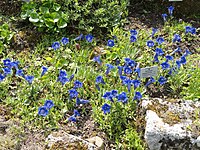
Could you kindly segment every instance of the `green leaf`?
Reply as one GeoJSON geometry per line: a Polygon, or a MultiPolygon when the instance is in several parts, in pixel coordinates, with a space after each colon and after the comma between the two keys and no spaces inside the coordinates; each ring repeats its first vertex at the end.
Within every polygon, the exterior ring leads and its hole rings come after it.
{"type": "Polygon", "coordinates": [[[51,19],[45,19],[45,25],[49,28],[53,28],[55,24],[54,25],[54,21],[53,23],[51,19]]]}
{"type": "Polygon", "coordinates": [[[59,19],[59,21],[57,23],[58,28],[65,28],[67,26],[67,22],[63,19],[59,19]]]}
{"type": "Polygon", "coordinates": [[[40,12],[44,14],[49,13],[49,8],[47,7],[40,6],[42,7],[39,8],[40,12]]]}
{"type": "Polygon", "coordinates": [[[59,21],[60,17],[59,13],[55,12],[52,12],[54,13],[50,13],[52,14],[50,15],[53,20],[54,23],[59,21]]]}
{"type": "Polygon", "coordinates": [[[36,12],[32,12],[30,15],[29,21],[32,22],[36,23],[37,22],[39,21],[39,16],[36,12]]]}
{"type": "Polygon", "coordinates": [[[61,7],[59,4],[55,3],[53,4],[53,8],[55,11],[59,11],[61,7]]]}

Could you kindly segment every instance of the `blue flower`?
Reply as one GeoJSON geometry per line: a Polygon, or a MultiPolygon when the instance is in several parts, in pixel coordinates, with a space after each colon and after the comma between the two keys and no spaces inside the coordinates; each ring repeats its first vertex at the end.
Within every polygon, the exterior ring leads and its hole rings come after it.
{"type": "Polygon", "coordinates": [[[165,23],[167,15],[167,14],[162,14],[162,16],[165,23]]]}
{"type": "Polygon", "coordinates": [[[12,62],[11,63],[10,68],[15,67],[15,69],[18,69],[19,61],[14,61],[12,62]]]}
{"type": "Polygon", "coordinates": [[[158,55],[159,57],[158,53],[155,53],[153,62],[155,62],[159,63],[159,62],[158,55]]]}
{"type": "Polygon", "coordinates": [[[108,40],[107,45],[107,46],[112,47],[115,45],[114,42],[114,40],[108,40]]]}
{"type": "Polygon", "coordinates": [[[163,48],[156,48],[155,53],[159,54],[158,55],[158,56],[162,56],[164,53],[162,49],[163,48]]]}
{"type": "Polygon", "coordinates": [[[130,42],[136,42],[137,38],[135,35],[131,35],[130,38],[130,42]]]}
{"type": "Polygon", "coordinates": [[[93,61],[98,63],[100,66],[101,64],[100,56],[95,56],[93,59],[93,61]]]}
{"type": "Polygon", "coordinates": [[[44,66],[42,66],[41,70],[42,68],[41,78],[48,70],[48,68],[44,66]]]}
{"type": "Polygon", "coordinates": [[[124,67],[124,73],[127,74],[131,74],[132,73],[132,69],[128,67],[124,67]]]}
{"type": "Polygon", "coordinates": [[[152,38],[158,30],[159,29],[153,28],[152,29],[152,36],[151,34],[152,38]]]}
{"type": "Polygon", "coordinates": [[[186,62],[186,57],[185,56],[181,56],[180,61],[181,64],[186,64],[187,60],[186,62]]]}
{"type": "Polygon", "coordinates": [[[149,81],[145,84],[145,87],[149,86],[150,84],[156,81],[153,77],[150,77],[149,81]]]}
{"type": "Polygon", "coordinates": [[[142,98],[142,94],[139,92],[135,92],[135,94],[133,100],[137,100],[138,101],[142,98]]]}
{"type": "Polygon", "coordinates": [[[127,77],[125,76],[120,76],[120,79],[123,81],[127,79],[127,77]]]}
{"type": "Polygon", "coordinates": [[[179,53],[182,51],[180,47],[176,48],[172,53],[172,56],[173,54],[178,52],[179,53]]]}
{"type": "Polygon", "coordinates": [[[167,63],[170,59],[171,62],[174,58],[172,57],[174,56],[169,55],[165,56],[166,60],[167,63]]]}
{"type": "Polygon", "coordinates": [[[68,81],[69,83],[69,79],[65,76],[61,76],[60,78],[59,76],[59,81],[63,84],[61,85],[65,85],[68,81]]]}
{"type": "Polygon", "coordinates": [[[75,118],[73,114],[72,117],[71,115],[68,119],[68,121],[76,122],[77,121],[76,116],[75,118]]]}
{"type": "Polygon", "coordinates": [[[170,75],[172,75],[172,73],[176,72],[176,67],[172,67],[172,69],[171,67],[168,73],[170,75]]]}
{"type": "Polygon", "coordinates": [[[38,115],[43,116],[43,117],[47,116],[49,112],[47,107],[46,106],[42,106],[38,108],[38,115]]]}
{"type": "Polygon", "coordinates": [[[77,97],[78,95],[78,93],[76,89],[72,89],[68,90],[70,98],[70,100],[77,97]]]}
{"type": "Polygon", "coordinates": [[[141,82],[138,80],[132,80],[132,84],[134,85],[134,89],[135,89],[140,86],[141,82]]]}
{"type": "Polygon", "coordinates": [[[93,38],[94,37],[90,34],[87,34],[89,35],[85,35],[87,36],[85,37],[88,42],[92,42],[93,38]]]}
{"type": "Polygon", "coordinates": [[[67,74],[65,70],[60,70],[59,75],[59,77],[63,77],[68,75],[67,74]]]}
{"type": "Polygon", "coordinates": [[[79,35],[79,36],[74,39],[75,40],[83,40],[84,39],[84,35],[82,34],[79,35]]]}
{"type": "Polygon", "coordinates": [[[107,67],[105,75],[106,74],[107,76],[110,71],[111,70],[115,67],[114,66],[110,64],[106,64],[107,67]]]}
{"type": "Polygon", "coordinates": [[[19,69],[16,70],[16,75],[19,76],[24,77],[24,74],[22,68],[21,70],[19,69]]]}
{"type": "Polygon", "coordinates": [[[122,73],[123,67],[121,66],[116,67],[118,68],[118,72],[119,76],[122,76],[122,73]]]}
{"type": "Polygon", "coordinates": [[[1,74],[0,75],[0,82],[4,80],[3,79],[6,77],[1,74]]]}
{"type": "Polygon", "coordinates": [[[81,99],[77,97],[76,100],[76,104],[77,106],[81,104],[86,104],[90,102],[91,101],[87,100],[81,99]]]}
{"type": "Polygon", "coordinates": [[[95,81],[97,85],[98,84],[100,83],[104,84],[105,84],[105,83],[102,76],[97,76],[95,81]]]}
{"type": "Polygon", "coordinates": [[[131,37],[132,35],[137,36],[138,32],[134,29],[131,29],[130,31],[131,37]]]}
{"type": "Polygon", "coordinates": [[[183,56],[186,57],[192,53],[187,49],[186,48],[185,54],[184,52],[183,56]]]}
{"type": "Polygon", "coordinates": [[[136,72],[138,76],[140,79],[141,68],[140,68],[137,66],[134,70],[135,74],[136,72]]]}
{"type": "Polygon", "coordinates": [[[124,61],[125,59],[125,65],[131,67],[135,67],[136,64],[135,61],[134,61],[129,58],[125,58],[124,61]]]}
{"type": "Polygon", "coordinates": [[[55,42],[52,44],[52,48],[55,50],[59,49],[60,47],[60,43],[59,42],[55,42]]]}
{"type": "Polygon", "coordinates": [[[156,40],[157,43],[160,44],[161,44],[165,41],[163,37],[158,37],[156,40]]]}
{"type": "Polygon", "coordinates": [[[69,43],[69,38],[63,37],[61,40],[62,44],[65,45],[69,43]]]}
{"type": "Polygon", "coordinates": [[[181,38],[179,34],[174,34],[173,42],[177,42],[175,41],[180,42],[181,40],[181,38]]]}
{"type": "Polygon", "coordinates": [[[7,75],[12,73],[12,70],[9,68],[3,68],[3,70],[6,77],[7,75]]]}
{"type": "Polygon", "coordinates": [[[173,6],[169,6],[168,9],[168,13],[169,11],[170,16],[172,16],[174,8],[173,6]]]}
{"type": "Polygon", "coordinates": [[[10,67],[11,63],[10,65],[11,61],[10,59],[6,59],[4,60],[3,61],[4,66],[9,67],[10,69],[11,65],[10,67]]]}
{"type": "Polygon", "coordinates": [[[54,105],[53,101],[51,100],[46,100],[44,105],[47,109],[51,109],[54,105]]]}
{"type": "Polygon", "coordinates": [[[75,89],[80,88],[83,86],[83,83],[77,80],[74,82],[74,87],[75,89]]]}
{"type": "Polygon", "coordinates": [[[186,26],[185,29],[185,33],[190,33],[191,32],[191,28],[193,27],[189,26],[186,26]]]}
{"type": "Polygon", "coordinates": [[[160,79],[159,77],[158,81],[160,84],[161,85],[165,84],[167,81],[167,79],[162,76],[160,76],[160,79]]]}
{"type": "Polygon", "coordinates": [[[111,93],[113,98],[117,97],[118,93],[118,91],[116,90],[111,90],[111,93]]]}
{"type": "Polygon", "coordinates": [[[110,113],[111,107],[109,104],[105,103],[102,107],[102,112],[103,110],[104,114],[110,113]]]}
{"type": "Polygon", "coordinates": [[[123,82],[123,84],[127,85],[127,86],[129,93],[131,88],[132,82],[132,80],[128,78],[124,79],[126,80],[122,80],[123,82]]]}
{"type": "Polygon", "coordinates": [[[25,80],[28,81],[29,84],[32,84],[34,77],[35,76],[31,76],[27,75],[26,77],[25,75],[25,80]]]}
{"type": "Polygon", "coordinates": [[[191,34],[196,34],[196,28],[192,27],[190,31],[191,34]]]}
{"type": "Polygon", "coordinates": [[[181,67],[181,63],[180,60],[176,60],[176,64],[178,69],[181,67]]]}
{"type": "Polygon", "coordinates": [[[79,114],[78,110],[74,110],[74,114],[73,114],[75,117],[80,116],[80,112],[79,114]]]}
{"type": "Polygon", "coordinates": [[[166,62],[161,63],[161,66],[163,70],[165,70],[169,68],[170,68],[170,64],[166,61],[166,62]]]}
{"type": "Polygon", "coordinates": [[[117,99],[118,102],[122,102],[124,104],[128,102],[128,98],[125,92],[123,92],[117,96],[118,101],[117,99]]]}
{"type": "Polygon", "coordinates": [[[103,96],[103,98],[111,101],[111,102],[115,102],[113,100],[112,93],[110,92],[106,92],[103,96]]]}
{"type": "Polygon", "coordinates": [[[69,79],[69,81],[72,81],[74,77],[74,74],[72,74],[69,79]]]}
{"type": "Polygon", "coordinates": [[[151,48],[152,47],[154,46],[154,42],[152,40],[148,40],[146,44],[147,46],[151,48]]]}

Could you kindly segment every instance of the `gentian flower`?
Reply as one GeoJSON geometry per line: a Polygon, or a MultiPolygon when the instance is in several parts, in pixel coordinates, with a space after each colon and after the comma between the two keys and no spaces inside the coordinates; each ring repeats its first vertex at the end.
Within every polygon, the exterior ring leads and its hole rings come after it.
{"type": "Polygon", "coordinates": [[[181,38],[179,34],[174,34],[173,42],[177,42],[175,41],[180,42],[181,40],[181,38]]]}
{"type": "Polygon", "coordinates": [[[69,79],[69,81],[72,81],[74,77],[74,74],[72,74],[69,79]]]}
{"type": "Polygon", "coordinates": [[[83,83],[77,80],[74,82],[74,89],[81,88],[83,85],[83,83]]]}
{"type": "Polygon", "coordinates": [[[74,114],[73,114],[75,117],[80,116],[80,112],[79,114],[78,110],[74,110],[74,114]]]}
{"type": "Polygon", "coordinates": [[[170,69],[168,73],[170,75],[172,75],[173,72],[176,72],[176,68],[174,67],[170,68],[170,69]]]}
{"type": "Polygon", "coordinates": [[[132,73],[132,69],[128,67],[124,67],[124,73],[127,74],[131,74],[132,73]]]}
{"type": "Polygon", "coordinates": [[[162,56],[164,53],[162,49],[163,48],[156,48],[155,53],[159,54],[158,55],[158,56],[162,56]]]}
{"type": "Polygon", "coordinates": [[[119,76],[122,76],[122,72],[123,68],[122,66],[118,66],[118,72],[119,76]]]}
{"type": "Polygon", "coordinates": [[[47,109],[51,109],[54,105],[53,101],[51,100],[46,100],[44,105],[47,109]]]}
{"type": "Polygon", "coordinates": [[[42,68],[41,78],[48,70],[48,68],[44,66],[42,66],[41,70],[42,68]]]}
{"type": "Polygon", "coordinates": [[[79,35],[79,36],[74,39],[75,40],[83,40],[84,39],[84,35],[82,34],[79,35]]]}
{"type": "Polygon", "coordinates": [[[150,77],[149,81],[145,84],[145,87],[147,87],[152,83],[156,81],[153,77],[150,77]]]}
{"type": "Polygon", "coordinates": [[[5,66],[11,68],[11,63],[10,65],[11,61],[11,60],[7,58],[8,59],[3,60],[4,67],[5,66]]]}
{"type": "Polygon", "coordinates": [[[110,64],[106,64],[107,68],[106,70],[106,74],[107,76],[110,71],[111,70],[115,67],[114,66],[110,64]]]}
{"type": "Polygon", "coordinates": [[[180,61],[181,64],[186,64],[186,57],[185,56],[181,56],[180,61]]]}
{"type": "Polygon", "coordinates": [[[185,33],[190,33],[191,32],[191,28],[193,27],[189,26],[186,26],[185,29],[185,33]]]}
{"type": "Polygon", "coordinates": [[[166,60],[167,63],[170,59],[171,62],[174,58],[172,57],[174,56],[169,55],[165,56],[166,60]]]}
{"type": "Polygon", "coordinates": [[[180,47],[179,47],[173,51],[172,54],[172,55],[177,52],[180,53],[182,51],[180,47]]]}
{"type": "Polygon", "coordinates": [[[68,119],[68,121],[76,122],[77,121],[76,116],[75,118],[73,114],[72,117],[71,115],[68,119]]]}
{"type": "Polygon", "coordinates": [[[172,6],[168,7],[168,11],[170,15],[171,16],[172,16],[174,8],[175,7],[172,6]]]}
{"type": "Polygon", "coordinates": [[[196,28],[192,27],[190,31],[191,34],[196,34],[196,28]]]}
{"type": "Polygon", "coordinates": [[[70,100],[77,97],[78,95],[78,93],[76,89],[72,89],[68,90],[70,98],[70,100]]]}
{"type": "Polygon", "coordinates": [[[137,36],[138,32],[134,29],[131,29],[130,31],[131,37],[132,35],[137,36]]]}
{"type": "Polygon", "coordinates": [[[27,76],[29,75],[25,76],[25,80],[28,81],[29,85],[30,83],[31,85],[34,78],[34,76],[27,76]]]}
{"type": "Polygon", "coordinates": [[[158,55],[159,57],[158,53],[155,53],[153,62],[155,62],[159,63],[159,62],[158,55]]]}
{"type": "Polygon", "coordinates": [[[108,40],[107,45],[107,46],[112,47],[115,45],[114,42],[114,40],[108,40]]]}
{"type": "Polygon", "coordinates": [[[140,83],[142,83],[138,80],[132,80],[132,84],[134,85],[134,89],[135,89],[140,86],[140,83]]]}
{"type": "Polygon", "coordinates": [[[120,64],[120,60],[118,58],[115,62],[115,64],[116,66],[120,64]]]}
{"type": "Polygon", "coordinates": [[[64,85],[68,82],[69,82],[69,79],[65,76],[61,76],[60,78],[59,76],[59,80],[63,86],[64,85]]]}
{"type": "Polygon", "coordinates": [[[60,70],[59,75],[60,77],[67,76],[67,74],[65,70],[60,70]]]}
{"type": "Polygon", "coordinates": [[[38,108],[38,115],[43,116],[43,117],[47,116],[49,112],[47,107],[46,106],[42,106],[38,108]]]}
{"type": "Polygon", "coordinates": [[[110,92],[106,92],[103,96],[103,98],[111,101],[111,102],[115,102],[113,100],[112,93],[110,92]]]}
{"type": "Polygon", "coordinates": [[[166,62],[161,63],[161,66],[163,70],[165,70],[169,68],[170,68],[170,64],[166,61],[166,62]]]}
{"type": "Polygon", "coordinates": [[[94,37],[90,34],[87,34],[89,35],[85,35],[87,36],[85,37],[88,42],[92,42],[93,38],[94,37]]]}
{"type": "Polygon", "coordinates": [[[162,76],[160,76],[160,79],[159,77],[158,81],[160,84],[161,85],[165,84],[167,81],[167,79],[162,76]]]}
{"type": "Polygon", "coordinates": [[[0,75],[0,82],[4,80],[3,79],[6,77],[1,74],[0,75]]]}
{"type": "Polygon", "coordinates": [[[90,102],[91,101],[87,100],[81,99],[77,97],[76,100],[76,104],[77,106],[81,104],[86,104],[90,102]]]}
{"type": "Polygon", "coordinates": [[[120,76],[120,79],[123,81],[127,79],[127,77],[125,76],[120,76]]]}
{"type": "Polygon", "coordinates": [[[134,70],[135,74],[136,72],[139,78],[140,78],[141,69],[137,66],[134,70]]]}
{"type": "Polygon", "coordinates": [[[59,49],[60,47],[60,43],[59,42],[55,42],[52,44],[52,48],[55,50],[59,49]]]}
{"type": "Polygon", "coordinates": [[[176,64],[178,69],[181,67],[181,63],[180,60],[176,60],[176,64]]]}
{"type": "Polygon", "coordinates": [[[156,41],[159,45],[163,43],[165,41],[163,37],[158,37],[156,40],[156,41]]]}
{"type": "Polygon", "coordinates": [[[148,40],[150,41],[147,41],[146,45],[151,48],[152,47],[154,46],[154,42],[152,40],[148,40]]]}
{"type": "Polygon", "coordinates": [[[69,38],[63,37],[61,40],[62,44],[65,45],[69,43],[69,38]]]}
{"type": "Polygon", "coordinates": [[[152,35],[151,36],[153,37],[157,31],[159,29],[153,28],[152,29],[152,35]]]}
{"type": "Polygon", "coordinates": [[[22,69],[20,70],[21,69],[17,69],[16,72],[16,76],[19,76],[24,77],[24,74],[22,69]]]}
{"type": "Polygon", "coordinates": [[[98,84],[100,83],[104,84],[105,84],[105,83],[102,76],[97,76],[95,81],[97,85],[98,84]]]}
{"type": "Polygon", "coordinates": [[[137,38],[135,35],[131,35],[130,38],[130,42],[136,42],[137,38]]]}
{"type": "Polygon", "coordinates": [[[117,97],[118,93],[118,91],[116,90],[111,90],[111,93],[113,98],[117,97]]]}
{"type": "Polygon", "coordinates": [[[135,94],[133,100],[137,100],[138,101],[142,98],[142,94],[139,92],[135,92],[135,94]]]}
{"type": "Polygon", "coordinates": [[[167,15],[167,14],[162,14],[162,16],[165,23],[167,15]]]}
{"type": "Polygon", "coordinates": [[[100,66],[101,64],[100,56],[95,56],[93,59],[93,61],[98,63],[100,66]]]}
{"type": "Polygon", "coordinates": [[[124,104],[128,102],[128,100],[127,96],[125,92],[123,92],[117,96],[118,101],[117,99],[118,102],[122,102],[124,104]]]}
{"type": "Polygon", "coordinates": [[[15,61],[11,62],[11,67],[9,68],[15,67],[15,69],[18,69],[19,61],[15,61]]]}
{"type": "Polygon", "coordinates": [[[132,82],[132,80],[128,78],[124,79],[126,80],[122,80],[123,82],[123,84],[127,85],[127,86],[129,93],[131,88],[132,82]]]}
{"type": "Polygon", "coordinates": [[[110,113],[111,106],[109,104],[105,103],[102,107],[102,112],[103,110],[104,114],[110,113]]]}
{"type": "Polygon", "coordinates": [[[7,75],[12,73],[12,70],[9,68],[3,68],[3,70],[6,77],[7,75]]]}
{"type": "Polygon", "coordinates": [[[186,57],[192,53],[187,49],[186,48],[185,54],[184,52],[183,56],[186,57]]]}

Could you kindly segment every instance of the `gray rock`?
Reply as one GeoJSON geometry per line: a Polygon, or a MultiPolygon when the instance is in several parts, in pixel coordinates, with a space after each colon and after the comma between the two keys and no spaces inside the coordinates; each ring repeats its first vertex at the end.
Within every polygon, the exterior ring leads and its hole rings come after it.
{"type": "Polygon", "coordinates": [[[200,150],[200,136],[199,123],[198,123],[200,119],[195,117],[199,116],[199,111],[200,103],[198,102],[179,100],[163,100],[158,98],[150,100],[144,99],[142,102],[142,106],[146,111],[146,116],[145,118],[146,122],[146,126],[144,136],[147,144],[150,150],[175,150],[173,149],[182,150],[200,150]]]}

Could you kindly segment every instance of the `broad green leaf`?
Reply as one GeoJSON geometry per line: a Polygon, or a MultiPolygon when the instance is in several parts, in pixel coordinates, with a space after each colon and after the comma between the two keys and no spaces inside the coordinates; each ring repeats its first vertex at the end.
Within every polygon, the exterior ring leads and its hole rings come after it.
{"type": "Polygon", "coordinates": [[[57,23],[58,28],[65,28],[67,26],[67,22],[63,19],[59,19],[59,21],[57,23]]]}
{"type": "Polygon", "coordinates": [[[61,7],[59,4],[55,3],[53,4],[53,8],[55,11],[59,11],[61,7]]]}
{"type": "Polygon", "coordinates": [[[50,14],[51,18],[53,19],[54,23],[59,21],[60,17],[59,13],[55,12],[54,12],[50,14]]]}
{"type": "Polygon", "coordinates": [[[36,23],[37,22],[39,21],[39,16],[36,12],[32,12],[30,15],[29,21],[32,22],[36,23]]]}
{"type": "Polygon", "coordinates": [[[49,28],[53,28],[55,24],[54,23],[51,19],[45,19],[45,25],[49,28]]]}
{"type": "Polygon", "coordinates": [[[39,9],[41,13],[46,14],[44,13],[49,13],[49,8],[41,6],[39,9]]]}

